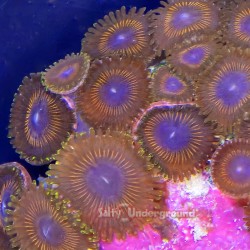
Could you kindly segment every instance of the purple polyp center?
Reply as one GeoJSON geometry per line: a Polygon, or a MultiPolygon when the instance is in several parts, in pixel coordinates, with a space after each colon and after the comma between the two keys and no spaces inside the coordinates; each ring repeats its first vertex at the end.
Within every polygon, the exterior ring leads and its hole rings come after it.
{"type": "Polygon", "coordinates": [[[203,48],[199,47],[195,48],[189,50],[185,53],[182,55],[182,59],[185,64],[193,65],[197,65],[201,64],[202,61],[205,55],[205,52],[203,48]]]}
{"type": "Polygon", "coordinates": [[[96,162],[95,166],[92,166],[89,170],[87,174],[87,184],[92,193],[97,196],[106,201],[114,201],[120,198],[122,193],[124,183],[121,169],[117,166],[111,160],[107,159],[98,159],[96,162]]]}
{"type": "Polygon", "coordinates": [[[1,198],[0,209],[1,220],[4,221],[4,218],[7,216],[6,209],[10,209],[9,208],[8,204],[11,200],[10,196],[13,194],[12,190],[8,189],[6,189],[1,198]]]}
{"type": "Polygon", "coordinates": [[[59,77],[63,79],[65,79],[69,78],[74,71],[74,67],[71,67],[67,68],[67,69],[60,73],[59,77]]]}
{"type": "Polygon", "coordinates": [[[250,84],[250,83],[247,78],[247,75],[243,72],[238,71],[234,71],[232,72],[228,72],[222,77],[221,78],[218,84],[217,83],[216,92],[217,98],[221,100],[226,106],[236,106],[243,98],[249,94],[250,84]]]}
{"type": "Polygon", "coordinates": [[[182,91],[183,89],[183,85],[179,79],[175,77],[168,77],[165,82],[165,88],[166,92],[173,93],[178,93],[182,91]]]}
{"type": "Polygon", "coordinates": [[[44,132],[48,125],[49,121],[49,114],[48,105],[46,101],[47,100],[40,100],[32,106],[30,115],[29,122],[30,130],[33,135],[33,136],[38,137],[42,136],[44,132]]]}
{"type": "Polygon", "coordinates": [[[126,27],[127,28],[123,28],[113,33],[108,40],[108,45],[111,49],[116,50],[129,48],[129,47],[134,45],[136,43],[136,39],[134,30],[132,28],[126,27]]]}
{"type": "Polygon", "coordinates": [[[250,16],[248,16],[244,18],[241,23],[240,28],[241,32],[242,32],[248,35],[249,37],[250,35],[250,16]]]}
{"type": "Polygon", "coordinates": [[[238,155],[240,156],[235,156],[228,165],[228,174],[229,176],[234,182],[242,184],[250,184],[250,157],[243,155],[238,155]]]}
{"type": "Polygon", "coordinates": [[[100,91],[100,95],[102,100],[105,104],[109,106],[114,107],[120,106],[128,102],[130,94],[129,82],[124,78],[119,76],[114,76],[110,78],[109,78],[107,82],[101,87],[100,91]]]}
{"type": "Polygon", "coordinates": [[[50,215],[45,215],[43,216],[42,216],[38,219],[37,224],[38,233],[40,237],[40,239],[44,241],[48,244],[52,246],[57,246],[63,243],[65,237],[65,233],[63,229],[60,224],[53,219],[50,215]]]}
{"type": "Polygon", "coordinates": [[[201,20],[201,15],[199,10],[189,6],[184,6],[186,7],[183,7],[175,13],[172,20],[172,24],[174,28],[180,30],[188,27],[201,20]]]}
{"type": "Polygon", "coordinates": [[[160,122],[155,128],[154,134],[156,141],[159,145],[165,149],[173,152],[177,152],[182,150],[186,148],[188,145],[190,141],[191,135],[189,126],[188,126],[177,119],[175,120],[165,120],[160,122]]]}

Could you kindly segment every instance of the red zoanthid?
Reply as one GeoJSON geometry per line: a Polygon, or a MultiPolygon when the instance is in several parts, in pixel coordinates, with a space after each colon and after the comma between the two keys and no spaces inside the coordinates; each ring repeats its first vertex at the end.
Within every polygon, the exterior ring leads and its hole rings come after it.
{"type": "Polygon", "coordinates": [[[207,115],[209,120],[213,120],[215,121],[226,130],[232,130],[231,128],[242,118],[244,113],[249,105],[250,97],[250,58],[246,55],[241,55],[237,53],[227,53],[227,54],[216,63],[200,80],[197,90],[197,102],[200,107],[202,112],[207,115]]]}
{"type": "Polygon", "coordinates": [[[10,209],[9,204],[11,200],[11,196],[14,196],[21,195],[24,190],[28,189],[31,184],[31,178],[29,174],[25,168],[23,166],[16,162],[8,162],[10,163],[5,163],[0,165],[0,227],[4,227],[6,224],[6,219],[8,216],[7,210],[10,209]]]}
{"type": "Polygon", "coordinates": [[[156,72],[153,73],[152,78],[151,89],[153,96],[154,101],[164,100],[170,103],[184,103],[191,102],[193,98],[194,87],[191,81],[175,73],[171,72],[167,66],[163,66],[159,68],[158,68],[156,72]]]}
{"type": "Polygon", "coordinates": [[[73,125],[75,121],[73,111],[69,109],[64,101],[58,96],[45,90],[41,83],[41,74],[31,74],[29,79],[27,76],[23,80],[23,84],[19,87],[18,92],[15,96],[12,106],[10,117],[9,134],[13,146],[20,155],[20,157],[24,159],[28,162],[35,165],[41,165],[52,161],[54,156],[61,147],[61,144],[66,141],[73,130],[73,125]]]}
{"type": "Polygon", "coordinates": [[[90,65],[90,60],[89,56],[85,53],[86,54],[75,54],[67,55],[64,59],[60,60],[53,65],[48,68],[42,75],[42,84],[49,90],[54,93],[59,94],[69,94],[75,92],[85,81],[90,65]]]}
{"type": "Polygon", "coordinates": [[[149,216],[130,216],[129,209],[136,211],[155,211],[159,209],[164,209],[165,205],[164,201],[165,197],[165,184],[161,182],[157,176],[152,177],[150,169],[153,167],[147,158],[141,155],[141,151],[134,146],[131,138],[121,132],[112,132],[108,131],[104,134],[99,130],[96,134],[92,129],[89,135],[79,135],[70,139],[68,143],[60,152],[56,158],[56,163],[50,166],[48,183],[52,184],[57,192],[64,198],[68,198],[72,208],[78,210],[83,221],[92,226],[99,236],[104,241],[112,241],[114,236],[119,239],[124,239],[129,235],[135,235],[147,224],[153,219],[149,216]],[[112,215],[111,211],[118,212],[112,215]]]}
{"type": "Polygon", "coordinates": [[[10,225],[6,227],[7,234],[11,236],[12,246],[20,249],[31,250],[37,249],[42,250],[70,250],[93,249],[97,249],[93,233],[86,231],[82,233],[72,225],[73,223],[65,216],[61,212],[50,200],[41,186],[37,188],[35,185],[31,185],[29,189],[24,192],[19,198],[12,199],[11,204],[12,210],[9,216],[10,225]]]}
{"type": "Polygon", "coordinates": [[[227,20],[228,18],[228,29],[224,31],[226,34],[225,39],[226,39],[237,46],[243,47],[246,48],[250,48],[250,2],[241,1],[235,6],[233,6],[227,14],[228,15],[227,20]]]}
{"type": "Polygon", "coordinates": [[[142,8],[137,11],[135,7],[131,8],[127,13],[125,6],[115,12],[111,12],[102,19],[98,20],[98,22],[94,24],[94,27],[89,29],[84,38],[82,42],[82,51],[86,52],[93,58],[97,58],[116,55],[125,56],[131,56],[142,57],[147,60],[154,55],[153,49],[148,45],[150,40],[148,29],[148,15],[144,13],[146,8],[142,8]]]}
{"type": "Polygon", "coordinates": [[[169,54],[170,54],[167,58],[167,63],[170,63],[169,67],[175,72],[181,75],[183,75],[187,78],[196,79],[203,75],[204,71],[209,69],[217,60],[217,56],[219,48],[220,48],[218,44],[214,41],[212,37],[204,36],[199,36],[176,45],[173,49],[169,50],[169,54]]]}
{"type": "Polygon", "coordinates": [[[228,195],[237,198],[244,198],[249,197],[250,193],[250,141],[245,139],[235,139],[230,141],[226,141],[224,144],[217,148],[211,159],[211,165],[213,181],[220,191],[228,195]]]}
{"type": "Polygon", "coordinates": [[[200,115],[200,110],[194,105],[187,104],[173,105],[166,103],[160,103],[159,105],[156,103],[151,106],[143,115],[139,121],[135,129],[135,133],[144,150],[152,157],[153,163],[160,167],[164,175],[170,179],[183,181],[184,178],[190,178],[191,174],[194,174],[201,169],[212,152],[213,144],[215,140],[213,134],[213,130],[210,124],[204,123],[204,116],[200,115]]]}
{"type": "Polygon", "coordinates": [[[92,64],[87,81],[88,85],[79,89],[77,93],[77,98],[76,102],[77,110],[88,123],[95,128],[103,127],[105,130],[107,127],[125,130],[130,126],[131,122],[148,103],[150,100],[150,94],[149,81],[145,64],[139,58],[127,58],[113,57],[101,60],[97,60],[92,64]]]}
{"type": "Polygon", "coordinates": [[[194,35],[196,36],[200,33],[207,33],[211,34],[211,32],[215,31],[218,25],[218,12],[217,8],[214,4],[207,1],[199,0],[190,1],[186,0],[181,0],[177,1],[168,1],[170,2],[160,1],[163,6],[155,10],[152,19],[151,28],[151,32],[153,36],[151,43],[155,45],[158,51],[158,53],[164,50],[168,51],[175,44],[183,41],[184,39],[189,38],[194,35]]]}

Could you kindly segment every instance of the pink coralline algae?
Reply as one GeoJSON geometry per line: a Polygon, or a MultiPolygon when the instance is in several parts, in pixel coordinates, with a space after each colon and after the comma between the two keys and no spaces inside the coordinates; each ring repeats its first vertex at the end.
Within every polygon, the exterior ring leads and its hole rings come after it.
{"type": "Polygon", "coordinates": [[[243,216],[243,208],[234,200],[224,195],[215,187],[211,181],[210,173],[205,173],[194,176],[188,181],[181,183],[168,182],[169,199],[166,202],[169,208],[168,218],[172,223],[171,229],[168,229],[168,234],[169,240],[164,238],[166,235],[164,231],[154,230],[150,227],[146,227],[143,232],[140,233],[138,237],[130,237],[125,241],[119,241],[115,240],[112,244],[102,244],[102,250],[115,250],[122,249],[126,250],[145,249],[186,250],[208,250],[229,249],[246,250],[250,248],[250,237],[244,225],[243,216]],[[187,215],[183,212],[188,212],[187,215]]]}

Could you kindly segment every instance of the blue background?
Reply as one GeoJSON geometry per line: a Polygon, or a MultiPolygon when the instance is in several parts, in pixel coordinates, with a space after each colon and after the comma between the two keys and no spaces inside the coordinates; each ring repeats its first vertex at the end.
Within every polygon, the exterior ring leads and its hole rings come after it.
{"type": "Polygon", "coordinates": [[[26,0],[0,0],[0,164],[12,161],[16,161],[24,165],[29,171],[32,177],[36,179],[39,175],[43,175],[47,169],[47,166],[39,167],[30,165],[24,161],[19,159],[19,155],[17,155],[7,139],[10,108],[15,93],[23,78],[33,72],[38,72],[42,71],[54,62],[62,58],[67,54],[80,51],[81,44],[81,40],[88,28],[92,26],[94,22],[101,18],[109,12],[118,9],[123,5],[127,7],[147,7],[147,10],[156,8],[160,5],[158,0],[128,0],[124,1],[114,0],[73,0],[69,1],[63,0],[36,0],[32,1],[26,0]]]}

